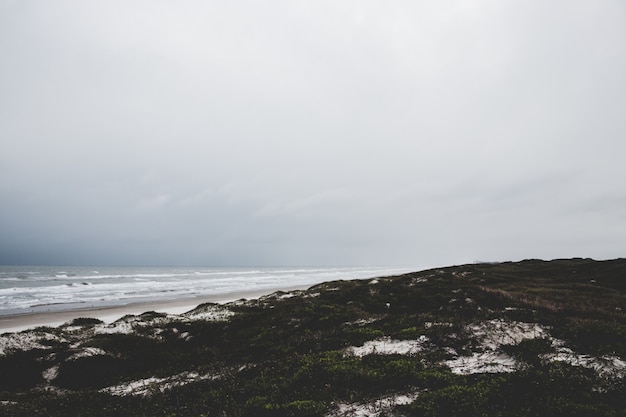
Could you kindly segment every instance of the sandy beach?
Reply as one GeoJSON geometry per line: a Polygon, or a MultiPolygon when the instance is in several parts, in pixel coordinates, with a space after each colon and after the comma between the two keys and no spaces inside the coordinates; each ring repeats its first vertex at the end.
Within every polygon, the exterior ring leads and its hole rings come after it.
{"type": "Polygon", "coordinates": [[[310,286],[300,286],[296,287],[268,289],[263,290],[234,292],[230,293],[168,300],[158,300],[125,304],[120,306],[92,308],[82,308],[69,310],[49,312],[0,316],[0,333],[17,332],[42,326],[56,327],[68,322],[77,318],[96,318],[108,323],[113,322],[126,315],[131,314],[135,315],[150,311],[161,312],[171,314],[180,314],[191,310],[201,304],[209,302],[218,303],[225,303],[241,299],[254,299],[280,290],[285,291],[299,290],[308,288],[310,286]]]}

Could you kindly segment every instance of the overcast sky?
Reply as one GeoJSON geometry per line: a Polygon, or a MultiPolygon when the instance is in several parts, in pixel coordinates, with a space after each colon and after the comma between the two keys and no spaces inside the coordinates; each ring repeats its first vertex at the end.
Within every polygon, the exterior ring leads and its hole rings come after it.
{"type": "Polygon", "coordinates": [[[579,256],[605,259],[626,256],[626,3],[617,0],[509,1],[259,1],[0,0],[0,264],[236,265],[443,265],[467,262],[579,256]]]}

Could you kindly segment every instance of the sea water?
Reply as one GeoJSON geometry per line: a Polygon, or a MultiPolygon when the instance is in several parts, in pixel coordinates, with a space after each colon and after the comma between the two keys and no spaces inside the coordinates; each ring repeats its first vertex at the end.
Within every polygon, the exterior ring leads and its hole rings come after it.
{"type": "Polygon", "coordinates": [[[167,300],[205,296],[217,296],[235,293],[249,293],[261,291],[312,285],[327,281],[361,279],[393,275],[414,271],[422,268],[396,267],[321,267],[201,268],[148,267],[0,266],[0,316],[32,313],[125,305],[136,302],[167,300]]]}

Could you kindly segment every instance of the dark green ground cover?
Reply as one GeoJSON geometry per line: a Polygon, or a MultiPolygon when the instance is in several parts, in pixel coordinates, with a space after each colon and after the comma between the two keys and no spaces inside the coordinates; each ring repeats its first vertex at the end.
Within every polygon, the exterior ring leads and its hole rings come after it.
{"type": "Polygon", "coordinates": [[[372,280],[326,282],[293,297],[285,298],[282,293],[243,303],[232,303],[227,307],[236,314],[226,321],[169,321],[152,312],[141,317],[148,325],[137,327],[134,334],[92,334],[98,322],[85,319],[72,323],[83,327],[79,337],[63,328],[38,330],[55,334],[70,341],[49,341],[45,349],[12,352],[0,358],[0,416],[313,416],[332,415],[338,403],[366,402],[392,393],[420,392],[414,402],[386,411],[390,415],[425,416],[626,416],[623,378],[601,375],[589,368],[542,360],[540,355],[554,350],[548,339],[534,339],[502,348],[522,364],[516,373],[456,375],[440,362],[450,358],[450,350],[470,355],[476,344],[466,325],[496,318],[550,326],[552,336],[563,340],[575,351],[595,356],[610,355],[626,358],[626,260],[598,261],[583,259],[547,261],[532,260],[510,263],[464,265],[372,280]],[[150,377],[166,377],[191,371],[212,377],[142,395],[121,396],[99,391],[105,387],[150,377]],[[408,355],[350,355],[344,349],[384,337],[400,340],[427,338],[426,350],[408,355]],[[106,354],[72,359],[73,352],[86,347],[102,349],[106,354]],[[58,375],[48,382],[41,373],[58,365],[58,375]]]}

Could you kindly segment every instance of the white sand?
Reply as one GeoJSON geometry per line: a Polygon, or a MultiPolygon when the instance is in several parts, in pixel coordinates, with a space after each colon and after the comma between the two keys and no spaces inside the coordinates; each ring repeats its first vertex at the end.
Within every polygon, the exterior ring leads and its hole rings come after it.
{"type": "Polygon", "coordinates": [[[395,406],[409,404],[416,400],[419,394],[418,390],[406,393],[394,394],[389,396],[383,397],[368,403],[339,403],[335,410],[325,416],[329,417],[377,417],[391,415],[391,412],[395,406]]]}
{"type": "Polygon", "coordinates": [[[346,352],[361,357],[372,354],[389,355],[395,354],[404,355],[414,354],[423,351],[423,344],[429,340],[423,336],[416,340],[403,340],[379,339],[366,342],[363,346],[357,347],[350,347],[346,349],[346,352]]]}

